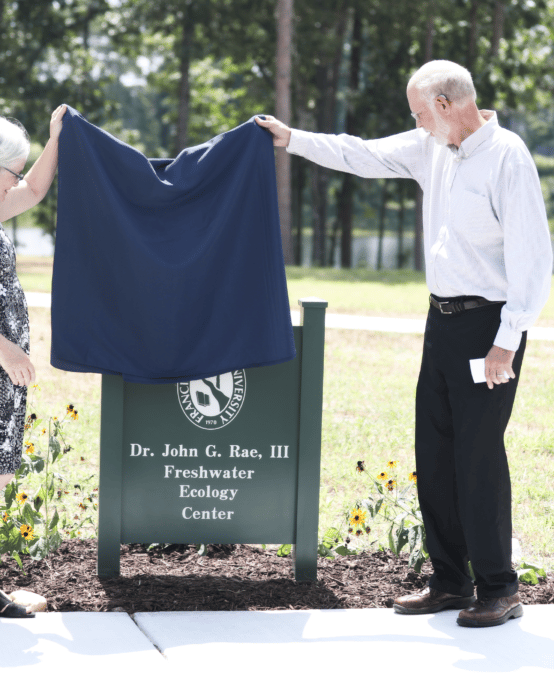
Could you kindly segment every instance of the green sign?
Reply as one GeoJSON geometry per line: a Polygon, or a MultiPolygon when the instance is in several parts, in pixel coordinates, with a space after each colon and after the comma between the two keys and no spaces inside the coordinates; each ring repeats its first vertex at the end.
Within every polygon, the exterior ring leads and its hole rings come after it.
{"type": "Polygon", "coordinates": [[[156,385],[126,383],[118,376],[104,374],[102,382],[101,446],[99,507],[98,576],[105,577],[119,574],[119,543],[295,543],[296,578],[300,580],[316,579],[323,363],[325,301],[312,299],[302,301],[302,326],[294,328],[297,358],[284,364],[239,370],[187,383],[156,385]]]}

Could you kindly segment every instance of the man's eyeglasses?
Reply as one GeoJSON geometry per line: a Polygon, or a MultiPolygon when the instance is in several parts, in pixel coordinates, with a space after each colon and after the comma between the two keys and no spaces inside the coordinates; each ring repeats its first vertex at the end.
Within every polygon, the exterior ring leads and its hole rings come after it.
{"type": "MultiPolygon", "coordinates": [[[[417,113],[412,112],[410,113],[412,117],[417,121],[415,122],[419,121],[420,115],[424,112],[422,111],[417,113]]],[[[438,97],[444,98],[446,102],[450,102],[448,98],[443,94],[439,94],[438,97]]]]}
{"type": "Polygon", "coordinates": [[[0,167],[7,171],[18,179],[18,182],[24,180],[24,174],[20,174],[13,171],[12,170],[2,166],[3,167],[0,167]]]}

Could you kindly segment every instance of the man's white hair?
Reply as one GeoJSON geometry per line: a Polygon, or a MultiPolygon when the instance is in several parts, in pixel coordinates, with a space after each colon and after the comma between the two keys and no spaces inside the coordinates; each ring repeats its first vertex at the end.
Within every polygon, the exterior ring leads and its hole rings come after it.
{"type": "Polygon", "coordinates": [[[28,134],[22,125],[16,120],[11,120],[4,117],[0,117],[0,166],[10,168],[13,163],[21,159],[27,159],[30,149],[30,142],[28,134]]]}
{"type": "Polygon", "coordinates": [[[459,104],[463,104],[476,99],[476,92],[470,72],[459,64],[445,60],[434,60],[423,65],[413,74],[408,83],[408,87],[414,87],[429,103],[437,96],[443,94],[449,101],[459,104]]]}

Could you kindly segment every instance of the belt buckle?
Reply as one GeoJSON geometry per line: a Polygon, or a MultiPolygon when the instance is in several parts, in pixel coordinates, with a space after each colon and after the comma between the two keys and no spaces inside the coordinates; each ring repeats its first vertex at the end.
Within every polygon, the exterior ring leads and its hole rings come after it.
{"type": "Polygon", "coordinates": [[[451,304],[451,302],[438,302],[441,314],[448,315],[455,313],[454,311],[447,311],[443,310],[443,306],[441,305],[451,304]]]}

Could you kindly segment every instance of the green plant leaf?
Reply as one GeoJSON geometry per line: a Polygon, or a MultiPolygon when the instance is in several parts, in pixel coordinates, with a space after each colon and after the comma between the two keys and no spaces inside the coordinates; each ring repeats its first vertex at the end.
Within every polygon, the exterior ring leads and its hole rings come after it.
{"type": "Polygon", "coordinates": [[[48,530],[52,531],[56,528],[59,521],[59,515],[57,510],[56,508],[54,515],[51,520],[48,526],[48,530]]]}
{"type": "Polygon", "coordinates": [[[546,571],[542,568],[540,567],[527,562],[522,561],[520,565],[519,566],[520,569],[531,569],[535,571],[538,577],[539,576],[546,577],[546,571]]]}
{"type": "Polygon", "coordinates": [[[334,558],[335,556],[331,549],[330,549],[324,544],[322,543],[318,545],[318,555],[324,557],[334,558]]]}
{"type": "Polygon", "coordinates": [[[292,550],[292,545],[290,544],[283,544],[278,548],[277,552],[277,556],[282,557],[284,557],[289,556],[292,550]]]}
{"type": "Polygon", "coordinates": [[[397,555],[397,550],[396,545],[394,541],[393,535],[393,531],[394,523],[389,529],[388,536],[389,546],[393,554],[397,555]]]}
{"type": "Polygon", "coordinates": [[[537,585],[539,581],[538,580],[537,574],[535,570],[530,568],[526,568],[524,569],[520,569],[517,571],[519,580],[527,584],[533,585],[537,585]]]}
{"type": "Polygon", "coordinates": [[[346,546],[342,545],[335,548],[334,552],[342,556],[352,555],[356,555],[358,553],[354,550],[349,550],[346,546]]]}
{"type": "Polygon", "coordinates": [[[12,551],[11,555],[12,557],[17,563],[21,570],[23,570],[23,565],[20,557],[17,551],[12,551]]]}
{"type": "Polygon", "coordinates": [[[208,550],[207,548],[207,544],[198,544],[198,548],[197,553],[199,556],[203,556],[207,555],[208,550]]]}
{"type": "Polygon", "coordinates": [[[329,527],[325,532],[323,536],[322,544],[329,549],[333,548],[336,544],[335,542],[338,538],[338,542],[342,542],[343,540],[339,530],[333,527],[329,527]]]}
{"type": "Polygon", "coordinates": [[[379,512],[383,504],[384,500],[383,498],[382,498],[378,500],[375,505],[375,514],[376,516],[379,512]]]}
{"type": "Polygon", "coordinates": [[[402,549],[408,542],[408,534],[410,530],[404,527],[404,520],[402,520],[402,524],[397,530],[397,555],[399,555],[402,549]]]}

